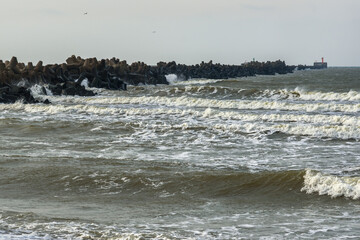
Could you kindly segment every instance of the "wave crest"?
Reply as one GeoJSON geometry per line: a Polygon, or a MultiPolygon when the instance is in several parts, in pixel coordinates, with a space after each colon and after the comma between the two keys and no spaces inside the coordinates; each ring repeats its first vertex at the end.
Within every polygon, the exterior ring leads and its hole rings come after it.
{"type": "Polygon", "coordinates": [[[307,169],[304,178],[304,187],[300,190],[305,192],[308,194],[317,193],[320,195],[328,195],[334,198],[343,196],[349,198],[354,199],[360,199],[360,177],[337,176],[327,175],[321,173],[310,169],[307,169]]]}

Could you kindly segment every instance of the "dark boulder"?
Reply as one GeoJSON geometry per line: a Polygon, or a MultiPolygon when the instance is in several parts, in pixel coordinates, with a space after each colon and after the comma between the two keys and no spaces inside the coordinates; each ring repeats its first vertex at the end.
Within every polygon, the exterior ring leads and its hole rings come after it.
{"type": "Polygon", "coordinates": [[[39,61],[36,66],[35,65],[34,71],[38,72],[42,72],[43,70],[43,62],[41,61],[39,61]]]}
{"type": "Polygon", "coordinates": [[[83,86],[79,83],[75,82],[71,82],[69,81],[64,84],[63,83],[62,95],[68,95],[75,96],[73,95],[84,96],[95,96],[95,93],[89,90],[86,90],[84,86],[83,86]]]}
{"type": "Polygon", "coordinates": [[[68,87],[64,89],[63,89],[61,93],[61,95],[69,95],[73,96],[76,95],[76,88],[74,87],[68,87]]]}
{"type": "Polygon", "coordinates": [[[0,103],[14,103],[18,101],[22,101],[24,103],[38,103],[38,101],[34,99],[35,98],[31,95],[30,90],[24,87],[19,87],[14,85],[10,85],[2,84],[4,85],[0,85],[0,103]]]}
{"type": "Polygon", "coordinates": [[[41,92],[43,95],[47,95],[47,94],[46,90],[44,86],[41,87],[41,92]]]}
{"type": "Polygon", "coordinates": [[[29,70],[31,71],[35,68],[34,67],[32,62],[28,62],[27,66],[25,67],[29,70]]]}
{"type": "Polygon", "coordinates": [[[13,72],[13,73],[17,75],[21,74],[21,72],[17,65],[18,65],[18,62],[16,57],[12,57],[7,67],[9,68],[9,70],[13,72]]]}
{"type": "Polygon", "coordinates": [[[6,67],[6,66],[3,62],[3,61],[0,60],[0,72],[4,71],[6,67]]]}
{"type": "Polygon", "coordinates": [[[51,84],[48,87],[50,91],[51,91],[53,95],[61,95],[72,96],[76,95],[81,96],[95,96],[95,94],[93,91],[87,90],[86,90],[84,86],[83,86],[78,83],[67,81],[69,82],[59,83],[55,85],[51,84]]]}
{"type": "Polygon", "coordinates": [[[54,84],[49,84],[48,89],[49,87],[49,89],[52,93],[54,95],[61,95],[63,88],[62,83],[60,83],[53,85],[54,84]]]}

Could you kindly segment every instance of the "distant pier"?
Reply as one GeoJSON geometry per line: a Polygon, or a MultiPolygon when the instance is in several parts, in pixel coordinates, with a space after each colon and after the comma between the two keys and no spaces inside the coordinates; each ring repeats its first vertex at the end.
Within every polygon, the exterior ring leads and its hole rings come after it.
{"type": "Polygon", "coordinates": [[[313,68],[316,69],[322,69],[327,68],[327,62],[324,62],[324,58],[323,57],[321,62],[314,62],[313,68]]]}

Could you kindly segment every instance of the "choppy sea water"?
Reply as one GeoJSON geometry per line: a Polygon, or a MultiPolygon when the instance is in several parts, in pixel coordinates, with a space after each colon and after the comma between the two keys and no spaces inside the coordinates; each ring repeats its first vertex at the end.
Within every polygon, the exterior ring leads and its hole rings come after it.
{"type": "Polygon", "coordinates": [[[41,99],[49,98],[52,105],[0,104],[0,239],[250,239],[357,239],[360,234],[360,68],[330,68],[325,70],[301,71],[286,75],[262,76],[226,80],[194,79],[186,82],[169,75],[170,85],[128,87],[128,91],[95,90],[99,93],[94,97],[41,96],[37,86],[32,87],[33,95],[41,99]]]}

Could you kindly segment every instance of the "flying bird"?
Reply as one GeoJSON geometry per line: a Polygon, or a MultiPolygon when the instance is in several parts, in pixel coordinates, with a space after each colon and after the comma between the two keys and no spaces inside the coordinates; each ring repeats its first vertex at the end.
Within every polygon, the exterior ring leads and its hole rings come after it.
{"type": "Polygon", "coordinates": [[[87,15],[89,13],[85,12],[84,15],[87,15]]]}

